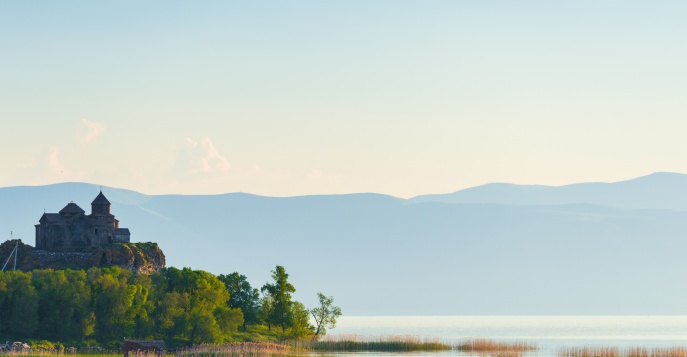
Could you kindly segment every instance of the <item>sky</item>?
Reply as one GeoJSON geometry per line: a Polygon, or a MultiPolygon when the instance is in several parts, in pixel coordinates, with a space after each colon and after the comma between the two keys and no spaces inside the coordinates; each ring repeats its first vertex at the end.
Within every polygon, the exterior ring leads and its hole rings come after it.
{"type": "Polygon", "coordinates": [[[148,194],[207,194],[242,192],[273,196],[375,192],[402,197],[449,192],[491,182],[558,185],[580,182],[625,180],[658,171],[687,172],[687,108],[685,104],[687,76],[687,3],[680,1],[362,1],[165,1],[8,1],[0,3],[0,175],[0,187],[77,181],[129,189],[148,194]]]}

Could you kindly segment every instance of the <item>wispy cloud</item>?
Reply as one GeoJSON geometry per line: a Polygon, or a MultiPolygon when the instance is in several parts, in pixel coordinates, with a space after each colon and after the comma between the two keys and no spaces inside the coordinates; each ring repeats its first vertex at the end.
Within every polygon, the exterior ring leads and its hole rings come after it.
{"type": "Polygon", "coordinates": [[[85,178],[84,173],[74,169],[65,164],[62,158],[62,152],[59,146],[51,146],[48,151],[47,159],[42,169],[38,166],[37,168],[46,173],[41,175],[45,179],[51,179],[58,182],[63,181],[80,181],[85,178]]]}
{"type": "Polygon", "coordinates": [[[206,173],[225,172],[229,171],[233,168],[227,158],[220,153],[213,142],[209,137],[205,136],[200,141],[196,141],[188,137],[184,139],[184,144],[185,148],[183,156],[187,166],[187,172],[192,174],[201,173],[206,173]]]}
{"type": "Polygon", "coordinates": [[[77,136],[78,140],[82,143],[88,143],[92,141],[102,134],[102,132],[106,129],[106,125],[99,123],[93,122],[82,118],[80,121],[80,125],[77,132],[77,136]]]}
{"type": "Polygon", "coordinates": [[[61,162],[59,157],[60,153],[59,147],[53,146],[49,148],[48,158],[48,162],[47,162],[49,170],[54,173],[64,173],[66,169],[64,165],[61,162]]]}

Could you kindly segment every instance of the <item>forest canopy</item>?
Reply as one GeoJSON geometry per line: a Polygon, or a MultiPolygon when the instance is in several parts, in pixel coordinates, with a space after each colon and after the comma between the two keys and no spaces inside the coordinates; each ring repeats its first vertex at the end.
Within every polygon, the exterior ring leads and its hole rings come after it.
{"type": "Polygon", "coordinates": [[[309,321],[308,310],[300,303],[291,299],[291,294],[296,289],[287,281],[288,277],[283,267],[277,266],[273,273],[274,282],[265,284],[260,291],[250,286],[245,277],[237,273],[217,276],[201,270],[166,268],[152,275],[137,274],[117,267],[82,270],[37,270],[30,272],[0,272],[0,338],[10,340],[39,340],[58,341],[70,345],[96,345],[112,348],[119,347],[124,339],[163,339],[171,346],[251,340],[271,340],[307,337],[315,332],[309,321]]]}

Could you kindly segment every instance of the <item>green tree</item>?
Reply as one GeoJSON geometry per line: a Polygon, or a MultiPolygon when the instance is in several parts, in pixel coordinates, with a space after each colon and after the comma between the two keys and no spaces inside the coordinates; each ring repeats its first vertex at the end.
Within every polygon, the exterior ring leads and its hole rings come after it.
{"type": "Polygon", "coordinates": [[[248,326],[260,323],[260,293],[257,288],[253,288],[247,280],[246,276],[235,272],[228,275],[219,275],[218,277],[225,285],[229,293],[228,306],[242,310],[244,322],[242,327],[245,332],[248,326]]]}
{"type": "Polygon", "coordinates": [[[272,325],[280,327],[282,336],[288,338],[300,338],[312,334],[314,329],[309,322],[309,311],[291,297],[295,290],[282,266],[277,266],[272,273],[273,282],[264,285],[262,300],[258,290],[251,287],[244,276],[237,273],[219,277],[205,271],[169,268],[151,275],[139,274],[117,267],[82,270],[37,270],[30,273],[18,272],[0,273],[0,335],[20,339],[49,340],[88,345],[96,343],[112,348],[120,348],[123,338],[142,339],[164,339],[172,346],[205,343],[219,343],[232,340],[239,326],[264,320],[270,330],[272,325]],[[249,317],[244,318],[244,309],[249,317]]]}
{"type": "Polygon", "coordinates": [[[274,308],[274,300],[270,294],[264,290],[262,292],[262,296],[260,299],[260,313],[259,311],[260,320],[266,323],[269,331],[271,331],[272,324],[269,318],[273,312],[274,308]]]}
{"type": "Polygon", "coordinates": [[[89,269],[89,278],[93,287],[94,299],[93,308],[96,320],[95,331],[96,340],[102,343],[109,343],[111,347],[117,347],[125,337],[133,337],[136,326],[136,317],[141,311],[147,300],[148,290],[130,280],[133,272],[116,267],[101,269],[89,269]]]}
{"type": "Polygon", "coordinates": [[[237,308],[232,308],[228,306],[218,306],[213,313],[219,327],[223,334],[223,340],[227,340],[231,338],[232,333],[238,330],[238,326],[243,325],[245,326],[244,318],[243,314],[241,310],[237,308]]]}
{"type": "Polygon", "coordinates": [[[291,294],[296,291],[293,285],[288,282],[288,275],[285,271],[284,267],[280,266],[276,266],[275,270],[272,271],[273,284],[266,283],[260,290],[268,292],[273,300],[273,308],[271,312],[267,317],[266,321],[272,324],[281,326],[283,332],[285,332],[287,327],[291,326],[293,321],[292,310],[292,305],[291,294]]]}
{"type": "Polygon", "coordinates": [[[243,324],[243,315],[239,309],[230,308],[227,304],[229,294],[223,282],[219,280],[217,276],[204,271],[196,271],[186,268],[181,270],[174,268],[167,268],[160,272],[163,278],[157,277],[151,279],[158,288],[167,290],[163,295],[156,291],[153,295],[162,297],[155,310],[157,326],[173,344],[182,343],[191,345],[201,343],[219,343],[230,339],[231,334],[236,331],[238,326],[243,324]]]}
{"type": "Polygon", "coordinates": [[[326,334],[327,329],[331,329],[335,328],[337,318],[341,316],[342,313],[340,308],[333,305],[333,297],[326,297],[323,293],[318,293],[319,306],[309,311],[315,321],[315,336],[326,334]]]}
{"type": "Polygon", "coordinates": [[[170,292],[166,292],[159,301],[155,309],[154,318],[158,332],[162,334],[163,339],[175,346],[180,340],[184,339],[186,322],[188,317],[186,311],[188,311],[190,303],[188,293],[170,292]]]}
{"type": "Polygon", "coordinates": [[[32,273],[18,271],[10,272],[0,273],[0,287],[5,286],[5,292],[0,297],[0,335],[9,336],[13,336],[17,338],[29,338],[33,337],[38,329],[38,303],[39,299],[37,291],[31,284],[32,273]]]}
{"type": "Polygon", "coordinates": [[[132,310],[130,313],[134,320],[134,330],[132,336],[138,339],[149,339],[154,335],[155,331],[154,320],[151,316],[154,308],[154,302],[150,299],[153,288],[152,285],[152,280],[150,276],[146,274],[134,274],[130,280],[130,284],[137,286],[139,293],[135,295],[132,305],[132,310]]]}
{"type": "Polygon", "coordinates": [[[71,342],[81,341],[93,334],[94,322],[91,317],[92,311],[90,304],[91,300],[91,290],[87,283],[85,271],[61,270],[34,270],[32,274],[32,284],[36,289],[39,297],[38,310],[38,330],[37,335],[44,339],[71,342]]]}
{"type": "Polygon", "coordinates": [[[310,324],[309,317],[309,310],[301,303],[295,300],[292,305],[291,315],[292,317],[291,325],[285,333],[285,337],[291,339],[301,339],[306,337],[312,335],[314,331],[314,327],[310,324]]]}

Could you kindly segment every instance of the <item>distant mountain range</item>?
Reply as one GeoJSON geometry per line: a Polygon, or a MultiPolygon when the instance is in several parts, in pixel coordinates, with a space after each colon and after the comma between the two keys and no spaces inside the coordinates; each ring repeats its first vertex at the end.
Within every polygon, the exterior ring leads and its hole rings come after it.
{"type": "MultiPolygon", "coordinates": [[[[102,188],[122,226],[132,229],[132,241],[157,241],[166,254],[168,265],[207,270],[217,274],[239,271],[258,287],[269,280],[270,271],[276,264],[283,265],[298,290],[295,298],[312,305],[317,291],[333,296],[346,315],[509,315],[552,314],[687,314],[687,174],[658,173],[627,181],[612,183],[584,183],[559,187],[490,184],[443,195],[423,195],[408,200],[377,194],[322,195],[279,198],[237,193],[217,195],[146,195],[124,189],[102,188]]],[[[34,245],[34,227],[43,212],[56,212],[73,200],[88,212],[99,186],[82,183],[66,183],[45,186],[0,188],[0,239],[9,239],[10,229],[25,242],[34,245]]]]}
{"type": "Polygon", "coordinates": [[[502,183],[494,183],[466,189],[449,194],[425,195],[412,198],[411,202],[432,202],[478,204],[531,205],[559,205],[583,203],[630,209],[664,209],[687,210],[687,175],[675,173],[655,173],[650,175],[626,181],[611,183],[582,183],[563,186],[521,185],[502,183]]]}

